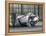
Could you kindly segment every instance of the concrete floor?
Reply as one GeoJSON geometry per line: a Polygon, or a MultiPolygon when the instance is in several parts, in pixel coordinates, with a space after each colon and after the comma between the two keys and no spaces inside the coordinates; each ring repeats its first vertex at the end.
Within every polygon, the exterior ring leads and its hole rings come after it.
{"type": "Polygon", "coordinates": [[[35,26],[36,27],[13,27],[15,28],[11,27],[10,28],[10,32],[28,32],[26,31],[35,32],[42,32],[42,22],[38,22],[35,26]]]}

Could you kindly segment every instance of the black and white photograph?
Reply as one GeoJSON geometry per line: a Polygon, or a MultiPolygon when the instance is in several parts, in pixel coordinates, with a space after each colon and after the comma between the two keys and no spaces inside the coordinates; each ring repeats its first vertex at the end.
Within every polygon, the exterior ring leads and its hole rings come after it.
{"type": "Polygon", "coordinates": [[[11,32],[42,32],[42,29],[43,25],[42,27],[43,17],[43,5],[31,4],[19,4],[13,3],[9,3],[9,11],[10,17],[9,30],[11,32]]]}

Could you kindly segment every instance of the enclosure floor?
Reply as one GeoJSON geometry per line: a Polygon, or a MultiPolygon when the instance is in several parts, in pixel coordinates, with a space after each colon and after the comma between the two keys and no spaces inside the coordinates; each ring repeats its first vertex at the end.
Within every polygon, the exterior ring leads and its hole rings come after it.
{"type": "Polygon", "coordinates": [[[31,32],[42,32],[42,22],[38,22],[35,27],[13,27],[15,28],[11,27],[10,28],[10,32],[26,32],[30,31],[31,32]]]}

